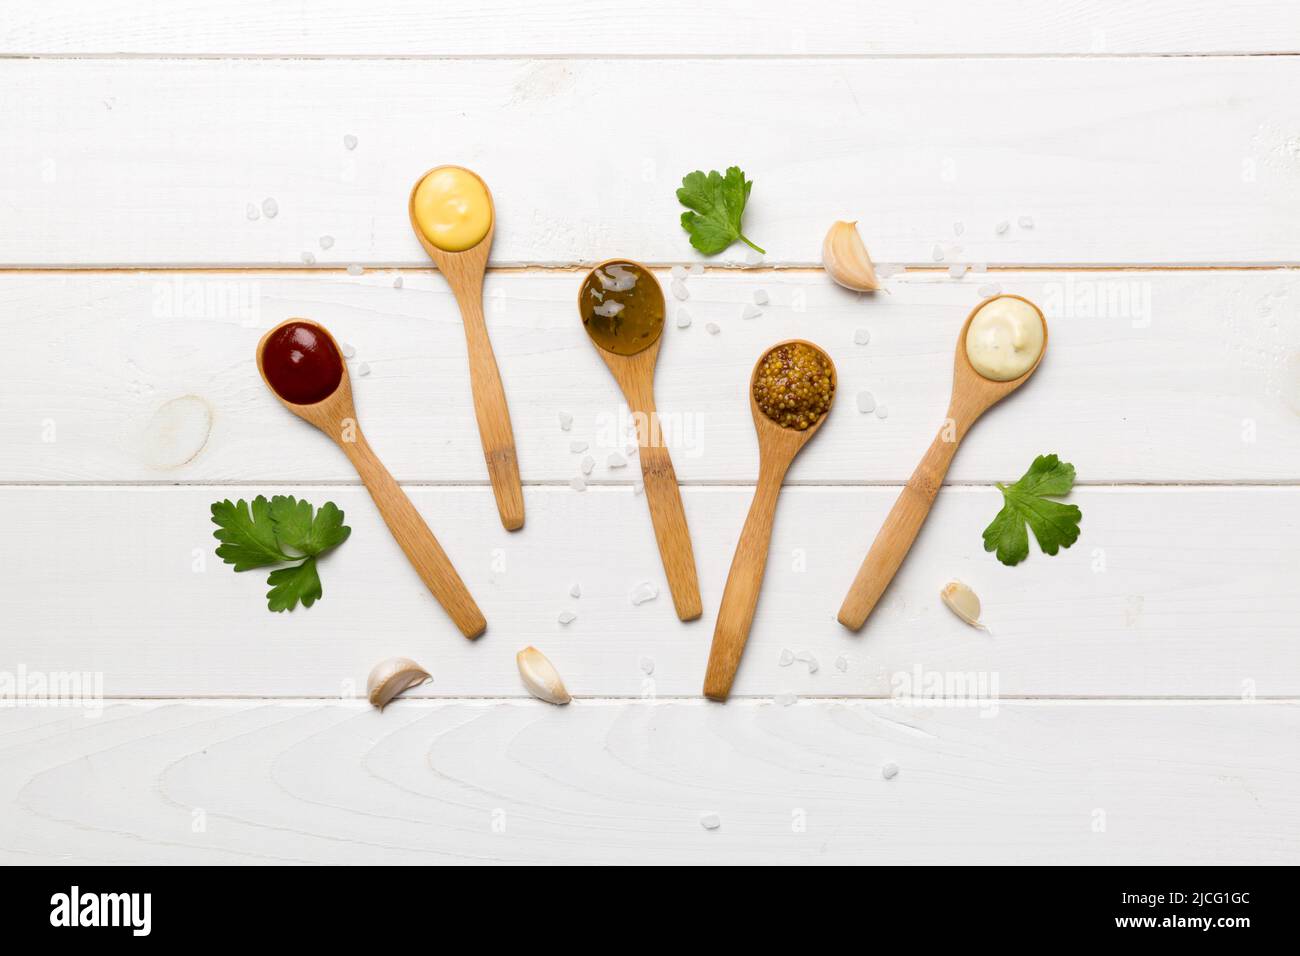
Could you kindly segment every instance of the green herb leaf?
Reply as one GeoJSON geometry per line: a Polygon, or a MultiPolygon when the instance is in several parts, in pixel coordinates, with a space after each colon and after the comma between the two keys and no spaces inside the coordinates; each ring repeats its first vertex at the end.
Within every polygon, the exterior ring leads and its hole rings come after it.
{"type": "Polygon", "coordinates": [[[753,184],[745,179],[741,168],[733,166],[728,168],[724,177],[715,170],[707,174],[697,170],[686,175],[675,195],[689,211],[681,214],[681,225],[690,235],[691,246],[708,256],[722,252],[738,239],[761,254],[766,252],[743,235],[741,228],[742,215],[753,184]]]}
{"type": "Polygon", "coordinates": [[[1009,486],[997,484],[1004,497],[1004,506],[983,533],[985,551],[996,551],[998,561],[1013,567],[1029,554],[1027,523],[1043,552],[1055,556],[1061,547],[1069,548],[1078,539],[1081,511],[1077,506],[1054,501],[1045,496],[1059,497],[1068,494],[1075,480],[1075,466],[1060,461],[1056,454],[1037,457],[1019,481],[1009,486]]]}
{"type": "Polygon", "coordinates": [[[315,557],[309,557],[299,565],[275,570],[268,575],[268,583],[272,588],[267,594],[269,611],[277,612],[291,610],[300,602],[308,608],[323,595],[322,586],[317,572],[315,557]]]}
{"type": "Polygon", "coordinates": [[[305,500],[299,500],[292,496],[274,496],[270,503],[270,518],[274,526],[276,536],[282,546],[310,556],[318,556],[342,544],[350,534],[350,528],[343,525],[344,513],[332,502],[328,502],[315,512],[312,505],[305,500]]]}
{"type": "Polygon", "coordinates": [[[241,498],[236,504],[227,499],[211,505],[211,519],[219,528],[213,534],[222,544],[216,550],[217,555],[226,563],[234,565],[234,570],[238,572],[292,560],[290,556],[284,554],[277,542],[275,528],[270,516],[270,506],[265,496],[258,496],[252,502],[251,511],[247,502],[241,498]]]}

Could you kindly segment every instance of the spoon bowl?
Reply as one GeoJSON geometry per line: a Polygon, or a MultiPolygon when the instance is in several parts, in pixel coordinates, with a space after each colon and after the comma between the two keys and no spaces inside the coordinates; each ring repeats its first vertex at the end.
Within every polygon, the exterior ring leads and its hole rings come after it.
{"type": "Polygon", "coordinates": [[[1036,304],[1020,296],[998,295],[984,300],[975,306],[962,325],[957,344],[952,392],[945,422],[893,506],[855,577],[838,614],[838,620],[844,626],[855,631],[861,628],[897,572],[928,515],[960,442],[983,413],[1023,385],[1039,367],[1048,348],[1048,326],[1041,310],[1036,304]],[[1043,326],[1043,343],[1037,359],[1027,371],[1015,379],[1000,381],[986,378],[974,368],[967,353],[966,340],[970,325],[979,311],[992,301],[1001,298],[1017,299],[1032,306],[1043,326]]]}
{"type": "Polygon", "coordinates": [[[828,418],[838,384],[836,368],[829,355],[816,344],[800,339],[793,339],[778,343],[765,350],[756,363],[749,381],[749,400],[759,445],[759,473],[753,499],[733,557],[715,627],[703,689],[705,697],[724,702],[729,695],[750,630],[764,576],[776,506],[784,478],[794,458],[821,428],[828,418]],[[829,367],[832,389],[828,406],[816,421],[802,430],[781,425],[766,414],[755,397],[755,387],[765,359],[776,349],[795,345],[806,346],[816,351],[829,367]]]}
{"type": "Polygon", "coordinates": [[[488,473],[502,524],[508,530],[517,530],[524,524],[524,503],[516,449],[506,396],[488,333],[483,309],[482,292],[487,263],[494,235],[496,216],[491,192],[481,177],[464,167],[438,166],[427,171],[416,180],[408,200],[408,214],[417,239],[448,282],[460,308],[466,335],[472,397],[488,473]],[[416,196],[420,186],[431,174],[444,169],[463,170],[482,184],[489,205],[490,217],[486,233],[474,246],[460,251],[445,250],[430,241],[420,226],[416,214],[416,196]]]}
{"type": "Polygon", "coordinates": [[[368,444],[357,420],[347,368],[337,341],[323,326],[305,319],[293,318],[279,324],[267,332],[257,344],[256,357],[259,373],[270,391],[291,412],[321,430],[339,446],[353,464],[393,535],[425,584],[442,605],[464,636],[474,639],[486,629],[486,621],[471,595],[422,517],[368,444]],[[317,401],[302,405],[284,398],[276,389],[267,373],[265,355],[266,346],[281,329],[292,324],[305,325],[329,342],[339,359],[342,374],[334,390],[317,401]]]}
{"type": "MultiPolygon", "coordinates": [[[[645,495],[668,584],[679,620],[694,620],[703,613],[692,545],[675,471],[659,424],[653,390],[654,373],[662,339],[664,304],[662,289],[648,269],[630,259],[609,259],[593,267],[580,287],[577,303],[590,339],[621,389],[637,427],[639,452],[645,495]],[[628,328],[613,321],[618,313],[610,317],[609,330],[602,325],[594,330],[587,319],[589,291],[611,279],[609,268],[627,267],[624,273],[614,274],[616,285],[638,272],[649,281],[637,293],[647,296],[644,305],[660,316],[657,331],[651,321],[624,353],[602,346],[601,340],[618,347],[605,333],[616,335],[628,328]]],[[[618,292],[633,291],[639,278],[633,277],[631,286],[618,292]]]]}

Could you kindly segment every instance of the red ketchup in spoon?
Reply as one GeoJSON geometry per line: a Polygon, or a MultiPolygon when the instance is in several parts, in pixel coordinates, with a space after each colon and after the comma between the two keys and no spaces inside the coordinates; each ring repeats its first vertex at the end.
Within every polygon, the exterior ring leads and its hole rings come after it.
{"type": "Polygon", "coordinates": [[[304,321],[294,321],[281,326],[268,338],[262,353],[262,368],[268,382],[281,398],[293,404],[310,405],[322,401],[337,389],[343,375],[343,360],[329,335],[319,326],[304,321]]]}

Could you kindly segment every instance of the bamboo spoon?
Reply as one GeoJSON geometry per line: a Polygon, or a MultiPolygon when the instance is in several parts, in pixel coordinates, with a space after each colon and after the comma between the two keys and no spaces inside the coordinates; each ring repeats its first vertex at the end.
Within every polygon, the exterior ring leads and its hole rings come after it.
{"type": "MultiPolygon", "coordinates": [[[[494,236],[495,212],[493,207],[487,232],[477,244],[467,250],[454,252],[441,249],[428,240],[417,222],[415,211],[416,192],[426,177],[442,167],[435,167],[420,177],[413,186],[408,203],[408,212],[418,240],[446,279],[460,307],[467,341],[472,396],[483,452],[502,524],[508,530],[517,530],[524,525],[524,503],[516,451],[507,401],[484,318],[482,290],[487,261],[494,236]]],[[[491,193],[482,183],[491,205],[491,193]]],[[[464,170],[481,181],[477,174],[464,170]]]]}
{"type": "Polygon", "coordinates": [[[765,572],[776,505],[784,477],[794,458],[826,421],[829,410],[804,431],[785,427],[772,420],[758,405],[754,395],[755,379],[766,357],[775,349],[785,345],[802,344],[817,350],[829,365],[833,384],[837,382],[834,364],[824,350],[812,343],[801,340],[787,340],[766,350],[755,365],[749,384],[750,405],[759,444],[759,473],[754,496],[731,565],[717,619],[704,682],[704,695],[714,700],[725,701],[729,695],[750,630],[765,572]]]}
{"type": "Polygon", "coordinates": [[[644,490],[657,542],[676,612],[681,621],[691,621],[701,616],[702,608],[693,550],[674,468],[667,448],[662,441],[653,392],[653,378],[662,338],[664,304],[662,290],[649,271],[631,260],[613,259],[601,263],[592,269],[579,291],[579,310],[581,314],[583,291],[602,269],[621,264],[643,273],[650,281],[642,291],[658,308],[658,327],[648,329],[634,354],[619,354],[602,346],[587,328],[595,348],[610,370],[623,393],[636,422],[644,490]]]}
{"type": "Polygon", "coordinates": [[[447,612],[464,636],[474,639],[486,629],[485,619],[460,577],[418,511],[369,446],[357,422],[346,364],[340,359],[341,379],[332,393],[312,404],[296,404],[280,396],[271,383],[264,366],[264,353],[267,343],[277,330],[290,323],[305,323],[326,337],[341,357],[337,342],[323,327],[304,319],[289,319],[267,332],[258,343],[256,355],[259,372],[268,388],[294,414],[315,426],[336,442],[353,464],[390,530],[425,584],[447,612]]]}
{"type": "Polygon", "coordinates": [[[860,629],[900,567],[928,515],[960,442],[983,413],[1025,383],[1041,362],[1047,348],[1047,323],[1038,306],[1019,296],[994,296],[979,303],[963,323],[956,351],[953,386],[946,421],[897,499],[872,545],[853,582],[838,614],[839,623],[852,630],[860,629]],[[983,377],[972,365],[966,351],[966,335],[971,322],[980,309],[996,298],[1016,298],[1031,305],[1043,324],[1043,346],[1034,365],[1020,377],[1007,381],[996,381],[983,377]]]}

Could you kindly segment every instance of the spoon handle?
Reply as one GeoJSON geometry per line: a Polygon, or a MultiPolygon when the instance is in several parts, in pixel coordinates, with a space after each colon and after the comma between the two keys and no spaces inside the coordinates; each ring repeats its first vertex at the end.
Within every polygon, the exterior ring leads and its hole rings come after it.
{"type": "Polygon", "coordinates": [[[449,615],[464,636],[473,639],[486,629],[486,620],[454,567],[417,509],[370,447],[358,430],[353,441],[339,440],[339,444],[352,462],[391,532],[425,584],[449,615]]]}
{"type": "Polygon", "coordinates": [[[481,278],[475,286],[468,277],[450,272],[447,277],[458,300],[466,336],[472,397],[481,442],[492,487],[501,521],[506,530],[517,530],[524,525],[524,502],[517,456],[509,410],[499,370],[488,334],[483,312],[481,278]]]}
{"type": "Polygon", "coordinates": [[[734,554],[718,614],[705,677],[703,693],[712,700],[725,701],[729,695],[750,630],[765,571],[777,499],[788,461],[783,465],[767,465],[766,458],[760,466],[760,473],[754,496],[734,554]]]}
{"type": "Polygon", "coordinates": [[[852,630],[860,629],[899,569],[927,517],[946,474],[965,429],[959,427],[954,434],[946,424],[934,440],[888,514],[853,582],[838,614],[839,623],[852,630]]]}
{"type": "Polygon", "coordinates": [[[692,546],[676,475],[668,450],[662,443],[649,441],[643,435],[639,453],[645,493],[659,550],[677,615],[683,622],[701,617],[702,606],[692,546]]]}

